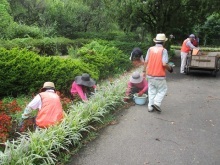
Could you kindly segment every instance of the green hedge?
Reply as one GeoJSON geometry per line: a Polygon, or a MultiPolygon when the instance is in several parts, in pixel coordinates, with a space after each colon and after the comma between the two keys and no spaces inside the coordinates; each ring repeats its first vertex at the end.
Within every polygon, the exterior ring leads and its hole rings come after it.
{"type": "Polygon", "coordinates": [[[45,81],[52,81],[56,84],[56,89],[68,95],[72,82],[77,75],[81,75],[83,73],[88,73],[97,81],[101,79],[104,79],[115,74],[131,68],[131,63],[125,54],[121,51],[114,47],[106,46],[99,44],[96,40],[78,50],[79,54],[78,53],[79,58],[74,59],[68,58],[65,59],[60,57],[55,56],[49,57],[43,57],[33,52],[26,49],[21,49],[16,48],[9,50],[4,48],[0,48],[0,78],[0,97],[8,96],[12,96],[16,97],[17,95],[24,94],[36,93],[45,81]]]}
{"type": "Polygon", "coordinates": [[[73,40],[66,38],[61,37],[51,38],[47,38],[49,37],[35,39],[30,37],[26,38],[18,38],[11,40],[0,40],[0,47],[2,47],[11,50],[9,49],[18,48],[25,48],[38,54],[48,56],[60,55],[60,56],[64,55],[68,55],[68,51],[70,47],[77,48],[79,48],[86,44],[90,43],[93,40],[97,40],[101,39],[106,41],[104,42],[110,46],[112,46],[116,47],[124,53],[129,57],[131,52],[134,47],[139,47],[143,50],[144,54],[152,43],[142,42],[140,42],[137,36],[133,34],[129,34],[111,33],[77,33],[74,39],[75,40],[73,40]]]}
{"type": "Polygon", "coordinates": [[[129,59],[126,54],[125,54],[120,50],[115,47],[111,46],[107,44],[109,42],[98,40],[100,41],[92,41],[91,43],[87,44],[83,47],[78,50],[77,55],[76,57],[80,58],[83,62],[93,64],[91,65],[97,66],[100,71],[100,79],[103,79],[109,76],[113,76],[115,74],[120,73],[124,70],[127,70],[131,68],[131,63],[129,59]]]}
{"type": "Polygon", "coordinates": [[[41,57],[35,53],[29,51],[25,49],[20,50],[18,49],[7,50],[3,48],[0,48],[0,68],[1,66],[0,75],[1,79],[0,80],[0,97],[6,96],[10,95],[15,96],[22,94],[28,94],[34,92],[38,92],[39,89],[45,81],[53,81],[55,84],[57,89],[65,93],[69,93],[70,86],[75,77],[76,76],[85,72],[89,73],[96,81],[99,77],[99,72],[97,68],[93,65],[77,60],[63,59],[59,57],[41,57]]]}
{"type": "Polygon", "coordinates": [[[18,38],[11,40],[0,40],[0,47],[2,47],[11,50],[9,49],[18,48],[25,48],[31,51],[33,51],[41,55],[67,55],[68,53],[68,49],[69,47],[73,47],[78,48],[76,47],[81,47],[85,44],[90,42],[90,40],[88,39],[81,39],[73,40],[61,37],[53,38],[46,38],[48,37],[40,39],[26,38],[18,38]]]}

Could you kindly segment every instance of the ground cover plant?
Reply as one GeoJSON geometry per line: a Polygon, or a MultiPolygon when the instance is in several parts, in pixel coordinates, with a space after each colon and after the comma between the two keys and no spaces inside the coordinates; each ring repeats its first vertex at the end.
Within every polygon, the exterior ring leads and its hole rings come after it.
{"type": "MultiPolygon", "coordinates": [[[[21,115],[23,112],[23,110],[27,104],[32,98],[32,96],[29,97],[25,96],[21,96],[16,98],[8,97],[3,98],[5,99],[0,100],[0,143],[5,142],[8,140],[18,137],[19,136],[17,132],[25,132],[29,130],[32,131],[34,130],[34,122],[33,118],[28,119],[23,122],[22,126],[18,126],[21,122],[21,115]]],[[[62,106],[65,112],[68,108],[68,105],[72,102],[70,98],[66,97],[58,91],[57,92],[61,99],[62,106]]],[[[32,116],[36,116],[36,112],[32,112],[32,116]]],[[[0,147],[4,148],[3,146],[0,147]]]]}
{"type": "Polygon", "coordinates": [[[96,121],[101,121],[102,116],[116,109],[120,105],[124,104],[123,99],[127,81],[129,76],[125,75],[125,76],[110,83],[108,81],[99,86],[99,90],[96,94],[92,96],[88,102],[84,103],[80,102],[81,103],[74,104],[69,108],[68,113],[63,121],[58,125],[51,127],[47,129],[38,129],[34,132],[28,132],[24,133],[15,141],[8,141],[4,143],[6,149],[2,152],[0,152],[0,164],[4,164],[8,165],[15,164],[54,164],[58,163],[57,156],[61,150],[68,150],[68,146],[73,145],[79,144],[82,137],[82,132],[89,131],[93,128],[90,125],[90,123],[96,121]]]}

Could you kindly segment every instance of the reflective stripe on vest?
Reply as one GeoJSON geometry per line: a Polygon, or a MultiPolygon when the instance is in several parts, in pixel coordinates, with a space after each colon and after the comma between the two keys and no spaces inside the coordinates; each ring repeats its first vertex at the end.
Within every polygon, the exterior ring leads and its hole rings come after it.
{"type": "Polygon", "coordinates": [[[147,74],[148,76],[157,77],[165,77],[165,66],[164,68],[162,60],[163,52],[164,48],[163,47],[159,47],[153,46],[155,47],[151,47],[149,51],[149,57],[147,67],[147,74]]]}
{"type": "Polygon", "coordinates": [[[187,39],[185,39],[183,43],[181,48],[181,52],[189,53],[190,49],[191,51],[190,47],[189,47],[185,44],[189,41],[188,37],[187,39]]]}
{"type": "Polygon", "coordinates": [[[63,114],[62,105],[59,97],[56,93],[50,92],[41,92],[40,94],[42,103],[42,107],[40,111],[39,109],[36,119],[36,122],[37,126],[42,127],[40,128],[45,128],[49,126],[53,125],[59,122],[63,119],[64,115],[63,114]]]}

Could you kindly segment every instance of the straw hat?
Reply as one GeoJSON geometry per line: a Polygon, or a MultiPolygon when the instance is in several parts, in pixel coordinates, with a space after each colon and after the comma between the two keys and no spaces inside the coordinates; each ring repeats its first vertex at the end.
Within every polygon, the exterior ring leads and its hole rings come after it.
{"type": "Polygon", "coordinates": [[[139,83],[143,81],[143,77],[141,76],[139,72],[133,72],[131,78],[130,76],[130,81],[131,83],[135,83],[135,84],[139,83]]]}
{"type": "Polygon", "coordinates": [[[82,74],[82,76],[76,76],[75,79],[76,84],[81,85],[88,86],[86,87],[91,87],[95,85],[95,81],[91,78],[90,79],[90,75],[86,73],[82,74]]]}
{"type": "Polygon", "coordinates": [[[45,82],[43,86],[43,88],[54,88],[55,90],[55,86],[53,82],[45,82]]]}
{"type": "Polygon", "coordinates": [[[160,33],[155,36],[157,37],[152,40],[155,42],[164,42],[168,40],[168,37],[167,39],[164,33],[160,33]]]}

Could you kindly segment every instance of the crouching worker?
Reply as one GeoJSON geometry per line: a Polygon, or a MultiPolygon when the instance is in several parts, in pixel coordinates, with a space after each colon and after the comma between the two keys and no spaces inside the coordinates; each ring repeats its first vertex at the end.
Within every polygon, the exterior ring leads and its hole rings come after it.
{"type": "Polygon", "coordinates": [[[137,92],[139,97],[143,95],[143,94],[147,94],[148,90],[148,83],[146,79],[138,72],[133,72],[127,85],[126,94],[126,98],[125,96],[124,101],[129,101],[133,99],[133,95],[137,92]]]}
{"type": "Polygon", "coordinates": [[[40,91],[40,93],[36,95],[32,101],[27,105],[22,115],[22,119],[27,119],[33,110],[39,109],[35,119],[36,125],[37,126],[41,128],[46,128],[53,125],[58,123],[62,120],[64,116],[64,112],[62,108],[62,103],[61,105],[60,97],[56,94],[55,90],[55,86],[53,82],[45,82],[43,86],[40,91]]]}
{"type": "Polygon", "coordinates": [[[86,73],[85,73],[80,76],[76,76],[75,79],[75,80],[72,84],[71,90],[70,91],[74,99],[77,99],[75,98],[80,97],[81,100],[86,101],[88,100],[88,96],[89,96],[93,93],[91,92],[95,92],[96,87],[95,83],[96,83],[91,77],[90,79],[90,75],[86,73]]]}
{"type": "Polygon", "coordinates": [[[132,51],[129,59],[131,60],[133,65],[136,66],[140,66],[144,64],[144,60],[143,53],[141,49],[137,47],[135,47],[132,51]]]}

